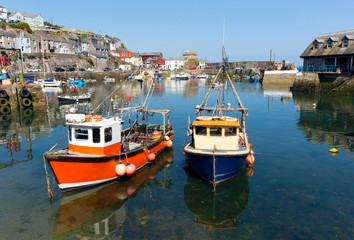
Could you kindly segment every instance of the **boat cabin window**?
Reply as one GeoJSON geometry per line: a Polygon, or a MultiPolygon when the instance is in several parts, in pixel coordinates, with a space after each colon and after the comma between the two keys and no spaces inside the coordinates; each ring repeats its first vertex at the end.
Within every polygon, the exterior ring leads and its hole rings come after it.
{"type": "Polygon", "coordinates": [[[236,136],[237,132],[237,128],[235,127],[226,127],[225,130],[225,136],[236,136]]]}
{"type": "Polygon", "coordinates": [[[72,141],[72,130],[71,126],[69,126],[68,131],[69,137],[69,141],[72,141]]]}
{"type": "Polygon", "coordinates": [[[75,138],[77,139],[88,140],[88,130],[86,129],[75,129],[75,138]]]}
{"type": "Polygon", "coordinates": [[[93,128],[92,131],[93,143],[100,143],[100,129],[98,128],[93,128]]]}
{"type": "Polygon", "coordinates": [[[108,142],[112,140],[112,128],[111,127],[109,128],[105,128],[105,142],[108,142]]]}
{"type": "Polygon", "coordinates": [[[206,137],[207,133],[207,128],[205,127],[196,126],[195,129],[196,135],[205,135],[206,137]]]}
{"type": "Polygon", "coordinates": [[[210,127],[210,136],[221,136],[222,134],[222,128],[220,127],[210,127]]]}

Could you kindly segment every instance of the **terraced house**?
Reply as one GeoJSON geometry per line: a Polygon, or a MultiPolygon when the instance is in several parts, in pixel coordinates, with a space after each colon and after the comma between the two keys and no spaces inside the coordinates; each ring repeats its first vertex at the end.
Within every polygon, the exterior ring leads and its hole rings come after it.
{"type": "Polygon", "coordinates": [[[316,71],[320,72],[335,71],[354,71],[354,30],[346,30],[348,31],[343,31],[328,33],[319,34],[315,38],[301,55],[300,57],[305,61],[303,63],[304,71],[316,71]]]}

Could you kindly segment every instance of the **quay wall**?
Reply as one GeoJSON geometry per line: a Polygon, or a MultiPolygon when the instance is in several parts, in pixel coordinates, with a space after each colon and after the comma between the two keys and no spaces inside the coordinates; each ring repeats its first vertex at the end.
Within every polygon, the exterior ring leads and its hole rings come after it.
{"type": "Polygon", "coordinates": [[[44,94],[42,90],[42,87],[38,84],[30,84],[24,85],[20,84],[16,84],[14,85],[0,85],[0,90],[5,90],[8,96],[6,97],[7,103],[2,103],[0,107],[0,113],[4,113],[7,112],[6,107],[10,108],[9,110],[17,108],[26,108],[23,104],[24,97],[23,99],[23,96],[22,98],[20,93],[21,89],[27,89],[31,95],[27,97],[29,99],[31,103],[28,107],[32,108],[33,107],[43,106],[46,104],[45,101],[44,94]]]}
{"type": "Polygon", "coordinates": [[[262,84],[288,84],[292,85],[294,82],[296,77],[297,71],[298,70],[287,70],[281,71],[266,71],[264,72],[262,84]]]}

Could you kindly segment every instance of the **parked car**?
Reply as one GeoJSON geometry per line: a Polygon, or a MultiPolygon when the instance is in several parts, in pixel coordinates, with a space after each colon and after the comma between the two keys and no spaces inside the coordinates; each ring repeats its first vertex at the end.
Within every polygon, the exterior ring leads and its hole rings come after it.
{"type": "Polygon", "coordinates": [[[67,72],[71,72],[75,71],[75,68],[74,67],[70,67],[66,69],[67,72]]]}
{"type": "Polygon", "coordinates": [[[88,68],[88,69],[85,70],[91,72],[94,70],[92,68],[88,68]]]}
{"type": "Polygon", "coordinates": [[[79,71],[86,71],[86,69],[84,68],[79,68],[79,71]]]}
{"type": "Polygon", "coordinates": [[[106,71],[111,71],[112,69],[108,67],[107,67],[103,70],[106,71]]]}
{"type": "Polygon", "coordinates": [[[56,72],[64,72],[65,70],[66,69],[59,67],[57,67],[53,70],[56,72]]]}

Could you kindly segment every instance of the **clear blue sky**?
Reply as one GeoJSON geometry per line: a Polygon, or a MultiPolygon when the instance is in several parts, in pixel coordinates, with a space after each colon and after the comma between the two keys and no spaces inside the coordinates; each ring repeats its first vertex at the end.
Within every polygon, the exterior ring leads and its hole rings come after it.
{"type": "Polygon", "coordinates": [[[225,47],[231,61],[270,60],[270,48],[275,52],[277,61],[284,59],[302,66],[302,61],[299,57],[304,50],[317,34],[338,31],[354,29],[354,0],[331,1],[327,0],[270,1],[254,0],[239,1],[235,0],[181,0],[177,1],[161,0],[132,0],[128,1],[114,0],[99,1],[65,0],[58,1],[24,0],[8,0],[0,3],[11,12],[16,11],[40,14],[47,21],[58,25],[90,31],[103,35],[109,35],[119,37],[130,51],[141,51],[145,52],[156,51],[162,52],[165,58],[174,57],[180,57],[187,50],[197,52],[200,58],[207,58],[213,62],[220,61],[224,18],[225,18],[225,47]]]}

